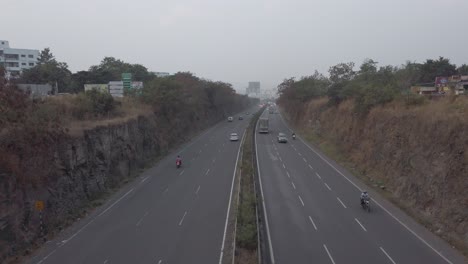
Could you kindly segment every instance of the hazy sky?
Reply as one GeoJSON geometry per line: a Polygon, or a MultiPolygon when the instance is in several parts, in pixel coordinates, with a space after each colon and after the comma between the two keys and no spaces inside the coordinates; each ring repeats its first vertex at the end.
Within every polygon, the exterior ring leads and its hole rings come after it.
{"type": "Polygon", "coordinates": [[[245,87],[248,81],[257,80],[262,82],[262,88],[272,88],[286,77],[310,75],[316,69],[324,73],[333,65],[341,62],[354,61],[358,65],[366,58],[371,58],[382,64],[400,65],[408,60],[421,62],[428,58],[447,57],[457,64],[468,63],[468,0],[248,0],[124,0],[0,0],[0,39],[9,40],[11,47],[41,49],[49,46],[59,61],[67,62],[72,71],[84,70],[100,62],[104,56],[112,56],[129,62],[142,64],[152,71],[190,71],[201,77],[233,83],[237,89],[245,87]]]}

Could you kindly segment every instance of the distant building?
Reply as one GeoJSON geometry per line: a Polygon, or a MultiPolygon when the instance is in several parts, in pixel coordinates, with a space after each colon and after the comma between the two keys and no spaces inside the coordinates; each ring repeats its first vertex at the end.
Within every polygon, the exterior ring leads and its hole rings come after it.
{"type": "Polygon", "coordinates": [[[54,95],[57,93],[53,86],[49,84],[17,84],[17,87],[21,90],[25,92],[30,94],[30,98],[32,99],[36,99],[43,98],[49,96],[54,95]]]}
{"type": "Polygon", "coordinates": [[[468,75],[453,75],[455,76],[451,76],[448,80],[449,84],[454,88],[454,92],[456,95],[467,94],[468,94],[468,75]]]}
{"type": "Polygon", "coordinates": [[[261,91],[260,86],[260,82],[254,81],[248,83],[248,87],[246,89],[246,94],[250,97],[254,97],[258,98],[260,95],[261,91]]]}
{"type": "Polygon", "coordinates": [[[0,65],[4,66],[7,73],[7,77],[14,77],[18,76],[24,69],[28,69],[35,66],[37,62],[39,55],[39,50],[10,48],[8,41],[4,40],[0,40],[0,65]]]}
{"type": "Polygon", "coordinates": [[[150,72],[153,74],[157,76],[158,77],[166,77],[170,76],[170,73],[166,72],[150,72]]]}

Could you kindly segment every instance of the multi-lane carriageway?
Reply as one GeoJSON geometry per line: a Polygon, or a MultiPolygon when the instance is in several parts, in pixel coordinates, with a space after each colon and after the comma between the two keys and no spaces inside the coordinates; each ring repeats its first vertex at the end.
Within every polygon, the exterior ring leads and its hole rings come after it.
{"type": "Polygon", "coordinates": [[[416,264],[433,263],[447,264],[454,263],[465,263],[463,257],[446,243],[425,229],[379,195],[368,188],[349,173],[319,151],[299,138],[284,144],[277,143],[277,134],[281,132],[291,135],[291,131],[280,114],[270,114],[262,113],[269,118],[270,134],[256,134],[257,157],[267,223],[268,241],[273,263],[387,263],[391,264],[400,263],[416,264]],[[361,208],[359,200],[360,193],[364,189],[368,190],[372,197],[370,214],[361,208]]]}
{"type": "MultiPolygon", "coordinates": [[[[240,142],[229,142],[229,133],[237,133],[242,137],[252,115],[244,115],[245,119],[219,123],[163,159],[114,195],[103,205],[49,242],[30,259],[28,263],[158,263],[220,263],[225,241],[228,211],[231,207],[233,180],[239,153],[240,142]],[[182,168],[176,170],[174,162],[177,154],[182,156],[184,163],[182,168]]],[[[271,134],[256,134],[256,146],[261,193],[266,214],[267,230],[266,243],[272,263],[290,264],[311,263],[394,263],[465,263],[463,257],[443,241],[429,232],[377,194],[372,192],[372,210],[370,214],[361,209],[359,203],[359,191],[367,187],[334,162],[299,138],[286,144],[278,144],[275,139],[278,132],[290,133],[287,125],[279,114],[268,115],[270,120],[271,134]]]]}

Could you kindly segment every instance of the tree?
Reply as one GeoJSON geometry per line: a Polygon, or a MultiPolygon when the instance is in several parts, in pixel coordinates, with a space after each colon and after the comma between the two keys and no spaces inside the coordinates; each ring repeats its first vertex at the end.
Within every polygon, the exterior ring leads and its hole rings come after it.
{"type": "Polygon", "coordinates": [[[457,73],[456,66],[453,64],[451,64],[449,59],[440,56],[438,60],[427,59],[425,63],[421,65],[421,77],[420,81],[425,83],[434,82],[436,77],[443,76],[448,77],[453,75],[457,73]]]}
{"type": "Polygon", "coordinates": [[[20,78],[20,82],[29,83],[42,84],[47,83],[54,86],[57,85],[59,92],[73,92],[71,73],[68,69],[68,65],[63,62],[57,62],[55,58],[48,47],[41,52],[41,53],[38,59],[38,64],[32,68],[24,70],[20,78]]]}
{"type": "Polygon", "coordinates": [[[99,65],[90,66],[89,71],[96,82],[101,83],[107,83],[110,81],[114,81],[121,80],[122,73],[132,73],[132,80],[143,81],[147,81],[151,79],[151,76],[148,71],[147,68],[142,65],[138,64],[131,64],[115,58],[113,57],[105,57],[99,65]]]}
{"type": "Polygon", "coordinates": [[[420,80],[422,76],[421,69],[421,64],[415,63],[416,62],[407,61],[406,63],[396,69],[395,74],[396,83],[400,91],[408,91],[409,93],[409,88],[413,85],[415,85],[420,80]]]}
{"type": "Polygon", "coordinates": [[[350,62],[346,63],[340,63],[336,65],[329,68],[330,80],[331,82],[336,83],[344,82],[352,80],[355,77],[356,73],[353,69],[355,64],[353,62],[350,62]]]}
{"type": "Polygon", "coordinates": [[[340,63],[336,65],[329,68],[329,71],[331,84],[328,90],[327,89],[327,94],[329,98],[329,103],[332,105],[337,105],[347,97],[343,92],[351,80],[356,76],[356,72],[353,71],[354,65],[352,61],[347,63],[340,63]]]}
{"type": "Polygon", "coordinates": [[[42,65],[43,64],[51,63],[56,62],[54,55],[51,53],[50,48],[44,48],[46,49],[42,50],[39,56],[38,60],[38,64],[42,65]]]}
{"type": "Polygon", "coordinates": [[[468,75],[468,65],[466,64],[462,64],[461,66],[457,68],[457,73],[460,75],[468,75]]]}
{"type": "Polygon", "coordinates": [[[377,71],[377,65],[378,63],[371,59],[365,59],[360,68],[359,74],[367,74],[367,73],[371,74],[375,74],[377,71]]]}

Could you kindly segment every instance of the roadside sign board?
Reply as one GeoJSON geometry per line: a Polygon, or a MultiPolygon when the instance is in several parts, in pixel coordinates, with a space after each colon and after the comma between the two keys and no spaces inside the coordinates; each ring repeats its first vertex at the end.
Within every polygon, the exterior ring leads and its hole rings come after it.
{"type": "Polygon", "coordinates": [[[132,79],[132,74],[130,73],[122,73],[122,80],[124,88],[125,89],[131,89],[132,79]]]}
{"type": "Polygon", "coordinates": [[[35,209],[38,211],[43,211],[44,209],[44,201],[38,200],[39,201],[35,201],[35,209]]]}

